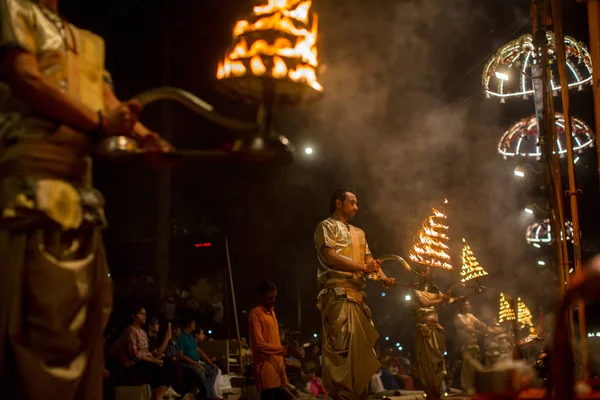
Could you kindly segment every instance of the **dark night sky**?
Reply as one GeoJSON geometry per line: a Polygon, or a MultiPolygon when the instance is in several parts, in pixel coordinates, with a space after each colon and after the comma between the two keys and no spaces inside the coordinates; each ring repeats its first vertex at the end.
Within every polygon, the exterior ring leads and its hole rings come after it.
{"type": "MultiPolygon", "coordinates": [[[[298,146],[313,145],[316,154],[310,160],[300,154],[296,163],[287,167],[219,166],[187,162],[172,172],[172,220],[181,228],[202,235],[216,228],[229,237],[237,295],[242,310],[253,304],[256,282],[267,277],[276,281],[280,287],[279,315],[285,324],[295,325],[296,287],[301,284],[305,330],[318,328],[319,320],[314,304],[317,291],[314,282],[316,263],[311,237],[316,224],[327,216],[328,194],[337,186],[356,187],[362,207],[355,223],[366,230],[371,249],[376,254],[396,253],[406,257],[412,240],[429,208],[447,197],[451,200],[450,223],[455,267],[460,267],[460,238],[466,235],[481,264],[491,273],[490,290],[479,299],[475,309],[487,320],[495,313],[500,289],[523,297],[532,309],[551,306],[556,290],[551,274],[535,268],[535,259],[545,253],[529,247],[523,239],[527,222],[519,212],[528,202],[529,189],[515,182],[512,172],[514,165],[496,154],[497,140],[511,122],[534,113],[532,102],[516,100],[503,105],[484,98],[480,85],[482,64],[463,76],[501,44],[529,31],[527,1],[480,2],[476,0],[315,1],[315,9],[320,13],[319,48],[325,97],[320,101],[299,109],[280,109],[275,126],[298,146]]],[[[166,84],[185,88],[212,104],[223,114],[251,119],[254,108],[232,101],[216,90],[215,66],[230,40],[230,31],[235,21],[259,2],[232,0],[211,1],[173,0],[167,9],[161,0],[85,0],[85,10],[77,0],[62,0],[61,7],[70,20],[103,36],[107,42],[107,64],[114,78],[119,98],[125,99],[145,89],[166,84]],[[164,43],[165,15],[170,15],[166,54],[164,43]],[[171,71],[166,77],[162,71],[166,63],[171,71]]],[[[114,274],[137,268],[153,271],[158,189],[157,174],[142,167],[125,168],[102,163],[97,169],[97,183],[106,195],[111,228],[105,236],[114,274]]],[[[381,298],[381,289],[376,284],[368,290],[380,332],[406,342],[412,335],[412,320],[401,288],[381,298]]],[[[232,139],[232,134],[175,106],[173,143],[179,148],[212,148],[232,139]]],[[[586,152],[577,166],[582,194],[584,248],[587,256],[597,251],[597,190],[595,150],[586,152]]],[[[586,43],[588,34],[585,7],[570,0],[566,12],[566,33],[586,43]]],[[[593,125],[592,95],[589,87],[572,95],[573,113],[593,125]]],[[[161,132],[160,108],[152,105],[143,116],[144,123],[161,132]]],[[[406,281],[410,278],[392,265],[388,273],[406,281]]],[[[453,279],[451,273],[438,272],[443,288],[453,279]]]]}

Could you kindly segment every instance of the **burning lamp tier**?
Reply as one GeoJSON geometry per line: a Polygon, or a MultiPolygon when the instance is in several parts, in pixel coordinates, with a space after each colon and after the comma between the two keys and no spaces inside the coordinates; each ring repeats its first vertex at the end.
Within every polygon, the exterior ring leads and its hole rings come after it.
{"type": "MultiPolygon", "coordinates": [[[[540,159],[542,152],[539,141],[539,133],[537,117],[534,115],[520,120],[515,123],[504,133],[499,142],[498,147],[498,151],[505,159],[509,157],[520,157],[540,159]]],[[[577,152],[581,152],[585,149],[593,146],[595,137],[594,133],[586,123],[579,119],[572,117],[572,127],[571,134],[573,141],[573,150],[577,152]]],[[[559,113],[555,113],[555,121],[557,132],[557,146],[558,152],[561,157],[565,156],[567,151],[564,114],[559,113]]]]}
{"type": "Polygon", "coordinates": [[[461,282],[465,283],[474,279],[476,283],[479,283],[477,279],[488,275],[487,271],[481,266],[474,255],[472,250],[465,239],[463,238],[462,262],[461,273],[461,282]]]}
{"type": "MultiPolygon", "coordinates": [[[[409,256],[412,261],[430,267],[452,270],[453,268],[450,263],[449,246],[448,247],[449,238],[446,233],[450,228],[444,223],[447,217],[445,212],[432,208],[432,215],[426,218],[411,251],[409,252],[409,256]]],[[[448,200],[444,200],[444,206],[448,204],[448,200]]]]}
{"type": "Polygon", "coordinates": [[[500,300],[498,322],[501,323],[514,320],[516,319],[515,313],[510,304],[503,293],[500,294],[500,300]]]}
{"type": "Polygon", "coordinates": [[[238,21],[233,30],[233,43],[218,66],[217,77],[222,88],[229,94],[253,103],[275,103],[293,106],[320,98],[324,89],[317,80],[316,71],[318,66],[317,39],[318,18],[316,13],[310,11],[312,0],[270,0],[267,5],[253,7],[253,12],[248,18],[238,21]]]}
{"type": "MultiPolygon", "coordinates": [[[[526,98],[534,93],[532,81],[532,64],[540,62],[538,53],[534,47],[532,34],[526,34],[515,40],[509,42],[499,48],[485,66],[482,77],[482,86],[487,97],[494,97],[504,101],[504,99],[517,97],[526,98]]],[[[569,72],[569,78],[568,87],[581,89],[585,83],[592,85],[592,63],[590,55],[586,47],[571,37],[565,36],[565,45],[567,65],[569,72]]],[[[558,79],[558,73],[556,59],[556,46],[554,33],[546,32],[551,70],[551,87],[555,94],[561,89],[558,79]]]]}

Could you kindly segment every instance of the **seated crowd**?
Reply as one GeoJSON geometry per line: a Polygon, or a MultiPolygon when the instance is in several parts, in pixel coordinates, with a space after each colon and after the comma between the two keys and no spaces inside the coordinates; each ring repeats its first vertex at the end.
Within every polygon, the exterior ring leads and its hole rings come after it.
{"type": "Polygon", "coordinates": [[[203,330],[197,326],[194,318],[190,317],[182,318],[179,324],[168,322],[162,332],[158,319],[154,317],[147,320],[145,307],[137,307],[132,310],[130,324],[120,333],[113,331],[106,343],[105,399],[112,400],[115,396],[115,388],[119,386],[135,386],[150,385],[152,393],[152,400],[171,399],[181,397],[180,393],[197,392],[196,399],[205,399],[212,400],[223,399],[221,388],[221,372],[214,359],[209,358],[200,348],[199,343],[206,340],[203,330]]]}

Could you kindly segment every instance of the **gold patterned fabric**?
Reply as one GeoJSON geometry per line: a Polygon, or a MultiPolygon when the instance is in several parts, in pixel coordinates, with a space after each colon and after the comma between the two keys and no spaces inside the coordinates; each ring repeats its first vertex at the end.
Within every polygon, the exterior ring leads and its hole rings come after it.
{"type": "Polygon", "coordinates": [[[334,399],[363,399],[367,397],[369,381],[381,366],[374,351],[374,347],[379,335],[373,324],[371,312],[365,302],[366,296],[361,290],[367,284],[363,273],[339,271],[330,267],[322,252],[325,247],[334,249],[338,255],[348,260],[363,263],[370,252],[363,231],[332,216],[317,225],[314,236],[314,242],[319,262],[317,281],[321,289],[317,301],[317,306],[321,312],[323,336],[322,355],[323,382],[330,396],[334,399]]]}
{"type": "MultiPolygon", "coordinates": [[[[0,381],[4,397],[12,399],[42,400],[50,397],[71,400],[102,398],[103,346],[103,329],[110,313],[112,297],[111,284],[100,232],[106,224],[103,211],[104,200],[101,194],[91,187],[89,154],[90,142],[84,133],[34,113],[25,103],[16,100],[9,85],[0,81],[0,381]]],[[[28,0],[0,0],[0,55],[11,48],[19,48],[34,55],[40,70],[47,81],[94,110],[102,110],[104,106],[103,87],[108,76],[104,69],[104,41],[97,36],[64,23],[58,15],[28,0]]]]}
{"type": "Polygon", "coordinates": [[[315,230],[314,237],[314,242],[317,254],[319,265],[317,276],[317,281],[321,287],[330,282],[350,282],[355,286],[362,288],[366,283],[366,279],[363,272],[349,272],[336,270],[329,267],[322,251],[325,247],[334,249],[338,255],[348,260],[363,263],[365,262],[364,257],[371,255],[364,233],[361,229],[349,224],[343,222],[334,215],[318,224],[315,230]],[[360,244],[363,248],[355,248],[358,246],[353,246],[353,236],[358,238],[360,244]]]}
{"type": "Polygon", "coordinates": [[[364,295],[360,292],[356,293],[352,289],[330,288],[321,293],[318,299],[318,307],[321,312],[323,341],[322,352],[323,383],[331,398],[349,400],[366,399],[368,394],[368,384],[371,378],[380,368],[380,363],[374,351],[374,347],[379,335],[372,322],[370,309],[364,302],[364,295]]]}
{"type": "Polygon", "coordinates": [[[439,323],[439,319],[436,306],[424,306],[423,302],[439,299],[443,295],[417,290],[413,290],[413,298],[416,321],[415,350],[415,373],[422,385],[429,399],[434,399],[436,400],[441,398],[443,382],[447,374],[444,356],[446,348],[444,329],[439,323]]]}

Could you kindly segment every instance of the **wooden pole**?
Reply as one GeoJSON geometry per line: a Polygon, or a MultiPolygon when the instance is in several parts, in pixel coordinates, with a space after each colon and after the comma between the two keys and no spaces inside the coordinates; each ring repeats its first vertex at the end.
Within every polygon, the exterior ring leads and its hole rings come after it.
{"type": "Polygon", "coordinates": [[[229,248],[228,243],[228,239],[229,238],[225,237],[225,243],[227,260],[229,280],[234,316],[234,320],[236,328],[236,332],[238,343],[241,343],[241,338],[239,324],[237,309],[235,293],[232,275],[232,271],[231,264],[229,248]]]}
{"type": "MultiPolygon", "coordinates": [[[[580,229],[576,180],[574,166],[573,140],[572,137],[572,122],[570,108],[566,54],[564,39],[562,11],[562,4],[557,0],[551,0],[552,11],[556,48],[557,64],[560,80],[563,111],[565,122],[564,126],[566,143],[569,190],[567,192],[570,198],[571,216],[571,220],[573,227],[573,262],[575,271],[581,272],[582,268],[580,229]]],[[[582,376],[585,381],[588,377],[588,369],[587,336],[585,306],[582,300],[578,302],[579,331],[581,351],[582,369],[582,376]]]]}

